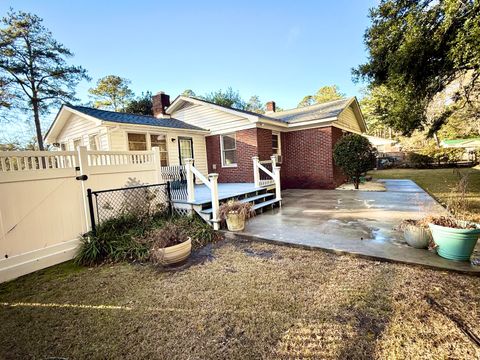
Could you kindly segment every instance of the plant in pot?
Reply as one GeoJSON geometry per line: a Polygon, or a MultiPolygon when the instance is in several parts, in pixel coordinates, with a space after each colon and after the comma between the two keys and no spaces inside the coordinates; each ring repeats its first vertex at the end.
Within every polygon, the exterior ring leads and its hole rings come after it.
{"type": "Polygon", "coordinates": [[[437,253],[442,257],[453,260],[468,261],[472,254],[480,235],[480,225],[476,223],[469,221],[470,216],[469,212],[470,206],[467,196],[468,180],[468,173],[462,176],[458,170],[456,172],[459,180],[452,192],[448,203],[447,208],[452,215],[436,217],[431,217],[429,224],[435,244],[437,245],[437,253]]]}
{"type": "Polygon", "coordinates": [[[185,229],[177,224],[168,221],[163,227],[151,230],[144,241],[150,245],[150,259],[153,263],[163,265],[172,265],[186,260],[190,255],[192,246],[191,239],[186,233],[185,229]]]}
{"type": "Polygon", "coordinates": [[[404,220],[398,225],[397,230],[403,231],[405,240],[409,246],[420,249],[425,249],[429,248],[433,241],[432,236],[428,223],[425,218],[417,220],[410,219],[404,220]]]}
{"type": "Polygon", "coordinates": [[[236,200],[230,200],[227,202],[222,204],[219,209],[219,215],[222,220],[225,219],[227,223],[227,227],[229,231],[240,231],[244,230],[245,226],[245,221],[256,215],[251,203],[246,203],[236,200]]]}

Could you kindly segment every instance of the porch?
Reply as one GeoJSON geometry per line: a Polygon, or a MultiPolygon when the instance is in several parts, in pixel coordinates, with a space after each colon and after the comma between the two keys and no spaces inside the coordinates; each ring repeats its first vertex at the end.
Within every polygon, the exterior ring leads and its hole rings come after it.
{"type": "MultiPolygon", "coordinates": [[[[260,191],[267,189],[266,187],[262,186],[257,186],[253,183],[217,183],[218,191],[218,200],[220,201],[241,196],[245,194],[260,191]]],[[[183,200],[178,200],[177,202],[189,203],[193,205],[199,205],[211,202],[211,190],[207,185],[203,184],[194,184],[194,201],[189,202],[187,199],[183,200]]]]}

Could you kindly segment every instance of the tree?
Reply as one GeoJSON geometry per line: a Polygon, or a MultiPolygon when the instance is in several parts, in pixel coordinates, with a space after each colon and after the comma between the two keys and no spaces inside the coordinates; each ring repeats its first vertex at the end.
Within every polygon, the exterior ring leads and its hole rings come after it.
{"type": "Polygon", "coordinates": [[[89,89],[89,93],[95,98],[94,107],[99,108],[110,109],[114,111],[123,111],[132,99],[134,95],[133,91],[129,87],[130,81],[115,75],[108,75],[98,80],[95,88],[89,89]]]}
{"type": "Polygon", "coordinates": [[[469,82],[456,91],[450,98],[455,103],[468,102],[480,76],[480,2],[475,0],[460,1],[456,0],[410,0],[406,1],[382,0],[378,6],[371,10],[370,16],[372,23],[365,35],[365,43],[369,52],[369,61],[353,70],[354,78],[367,80],[373,87],[384,86],[388,89],[391,102],[391,106],[379,109],[388,125],[408,135],[415,131],[427,128],[431,137],[446,123],[454,110],[449,106],[435,113],[433,117],[428,115],[428,109],[434,97],[452,83],[458,76],[471,72],[472,76],[469,82]]]}
{"type": "Polygon", "coordinates": [[[265,114],[265,107],[263,103],[262,103],[257,95],[252,95],[248,101],[247,101],[245,110],[261,114],[265,114]]]}
{"type": "Polygon", "coordinates": [[[138,98],[134,99],[128,103],[123,112],[142,115],[153,115],[153,111],[152,94],[149,90],[145,93],[141,92],[143,93],[138,98]]]}
{"type": "Polygon", "coordinates": [[[192,97],[196,97],[196,93],[192,90],[191,89],[187,89],[183,91],[181,95],[184,96],[192,97]]]}
{"type": "Polygon", "coordinates": [[[378,109],[383,109],[390,106],[390,98],[387,90],[383,85],[378,87],[372,87],[367,90],[359,103],[362,111],[363,116],[367,125],[367,131],[369,135],[377,136],[386,138],[387,137],[392,137],[392,128],[388,126],[388,122],[385,118],[385,111],[378,111],[378,109]]]}
{"type": "Polygon", "coordinates": [[[64,101],[75,101],[75,86],[83,79],[88,79],[86,70],[79,66],[68,65],[66,59],[73,56],[72,52],[54,39],[50,31],[42,25],[42,19],[35,15],[29,13],[10,10],[1,22],[4,27],[0,29],[0,82],[4,101],[2,105],[6,105],[25,111],[31,111],[33,115],[39,150],[44,150],[41,123],[41,114],[47,113],[52,106],[64,101]],[[5,101],[7,93],[9,99],[5,101]]]}
{"type": "Polygon", "coordinates": [[[376,157],[376,152],[372,145],[367,138],[357,134],[349,134],[340,139],[336,144],[334,148],[334,160],[337,166],[339,166],[347,176],[353,180],[355,189],[359,188],[360,175],[373,168],[376,157]]]}
{"type": "Polygon", "coordinates": [[[238,91],[235,91],[230,87],[224,91],[221,89],[218,90],[205,95],[203,98],[204,100],[223,106],[241,110],[246,110],[246,103],[241,97],[238,91]]]}
{"type": "Polygon", "coordinates": [[[303,98],[297,107],[303,107],[312,105],[316,104],[320,104],[344,98],[346,94],[340,93],[338,85],[333,85],[329,86],[324,86],[319,89],[316,94],[312,95],[308,95],[303,98]]]}

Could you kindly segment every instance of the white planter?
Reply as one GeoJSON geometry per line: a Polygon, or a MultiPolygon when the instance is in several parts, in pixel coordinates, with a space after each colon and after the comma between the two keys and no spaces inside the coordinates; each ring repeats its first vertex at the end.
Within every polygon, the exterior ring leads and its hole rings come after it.
{"type": "Polygon", "coordinates": [[[409,245],[415,248],[424,249],[428,248],[429,243],[432,239],[432,235],[430,229],[414,225],[407,225],[404,230],[404,237],[408,245],[409,245]]]}
{"type": "Polygon", "coordinates": [[[231,212],[233,213],[228,213],[226,218],[227,226],[228,230],[233,232],[238,231],[243,231],[245,227],[245,218],[239,214],[235,213],[231,212]]]}
{"type": "Polygon", "coordinates": [[[159,262],[163,265],[169,265],[181,262],[187,259],[191,253],[191,238],[177,245],[169,246],[161,249],[157,249],[154,251],[158,252],[158,258],[162,260],[159,262]]]}

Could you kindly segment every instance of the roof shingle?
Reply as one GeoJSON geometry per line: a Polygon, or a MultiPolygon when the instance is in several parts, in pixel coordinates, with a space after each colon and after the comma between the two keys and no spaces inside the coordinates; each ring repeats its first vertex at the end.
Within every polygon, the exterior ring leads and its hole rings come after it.
{"type": "Polygon", "coordinates": [[[174,118],[156,118],[152,116],[116,112],[97,109],[88,107],[80,106],[66,105],[69,107],[84,114],[91,116],[104,121],[119,123],[155,126],[169,128],[193,130],[199,130],[206,131],[205,129],[189,124],[174,118]]]}
{"type": "Polygon", "coordinates": [[[346,98],[342,99],[333,101],[326,103],[299,108],[278,112],[273,113],[269,113],[268,116],[288,123],[293,123],[312,120],[320,120],[335,117],[339,115],[345,108],[351,102],[352,98],[346,98]]]}

